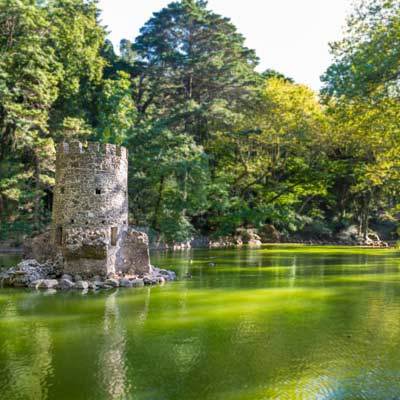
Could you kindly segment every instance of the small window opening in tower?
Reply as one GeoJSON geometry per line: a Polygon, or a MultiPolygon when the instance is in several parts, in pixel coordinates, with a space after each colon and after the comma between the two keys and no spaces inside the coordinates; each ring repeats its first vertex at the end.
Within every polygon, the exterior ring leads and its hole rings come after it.
{"type": "Polygon", "coordinates": [[[63,239],[63,230],[61,226],[58,226],[56,229],[56,242],[58,245],[62,245],[63,239]]]}
{"type": "Polygon", "coordinates": [[[65,188],[64,190],[64,186],[61,186],[60,191],[61,194],[64,194],[65,188]]]}
{"type": "Polygon", "coordinates": [[[96,192],[95,190],[96,194],[100,195],[98,194],[101,194],[101,189],[100,188],[96,188],[96,192]]]}
{"type": "Polygon", "coordinates": [[[75,221],[73,220],[75,219],[71,219],[70,222],[72,224],[74,224],[75,221]]]}
{"type": "Polygon", "coordinates": [[[112,227],[111,230],[111,245],[114,246],[117,244],[117,240],[118,228],[116,227],[112,227]]]}

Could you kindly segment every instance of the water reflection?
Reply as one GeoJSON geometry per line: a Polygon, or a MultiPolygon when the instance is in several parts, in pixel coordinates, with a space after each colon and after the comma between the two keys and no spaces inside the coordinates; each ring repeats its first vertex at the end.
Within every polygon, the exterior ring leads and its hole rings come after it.
{"type": "Polygon", "coordinates": [[[167,267],[175,265],[182,280],[165,286],[82,295],[77,293],[47,295],[25,291],[0,290],[0,398],[8,400],[26,399],[145,400],[151,399],[220,400],[276,399],[394,399],[400,392],[400,280],[398,254],[392,251],[345,249],[263,248],[258,250],[195,251],[189,253],[155,256],[152,262],[167,267]],[[183,279],[189,271],[193,279],[183,279]]]}
{"type": "Polygon", "coordinates": [[[23,302],[22,304],[9,298],[6,303],[1,308],[1,321],[4,328],[9,327],[18,327],[17,332],[13,335],[8,336],[3,328],[0,342],[0,360],[1,369],[0,386],[1,390],[0,395],[1,399],[6,399],[7,392],[11,390],[12,398],[16,398],[38,400],[43,400],[48,398],[48,383],[53,374],[52,357],[52,343],[51,332],[46,325],[40,321],[33,321],[29,323],[23,323],[23,302]],[[18,308],[22,305],[22,309],[18,308]]]}
{"type": "Polygon", "coordinates": [[[117,297],[118,291],[115,291],[106,297],[105,304],[103,330],[104,337],[103,346],[100,356],[99,365],[101,373],[100,381],[105,387],[106,397],[111,400],[122,399],[130,392],[131,384],[126,381],[127,367],[125,359],[126,349],[126,332],[120,316],[117,297]]]}
{"type": "Polygon", "coordinates": [[[294,287],[295,286],[296,276],[297,265],[296,262],[296,257],[293,257],[292,265],[289,280],[289,285],[290,287],[294,287]]]}
{"type": "Polygon", "coordinates": [[[138,322],[138,326],[139,325],[143,326],[144,325],[148,315],[150,305],[151,293],[151,288],[147,287],[143,288],[142,292],[144,292],[144,305],[143,310],[140,311],[137,318],[138,322]]]}

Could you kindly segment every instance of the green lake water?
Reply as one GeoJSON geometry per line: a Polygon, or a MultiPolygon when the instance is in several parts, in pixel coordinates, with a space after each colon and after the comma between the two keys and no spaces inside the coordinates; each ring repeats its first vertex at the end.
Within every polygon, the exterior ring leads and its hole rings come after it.
{"type": "MultiPolygon", "coordinates": [[[[258,249],[206,250],[152,255],[153,264],[175,270],[181,279],[163,286],[139,289],[126,289],[88,294],[35,292],[27,290],[0,289],[0,400],[129,400],[250,400],[273,399],[400,399],[400,253],[393,250],[327,247],[270,246],[258,249]]],[[[16,260],[0,257],[0,265],[10,264],[16,260]]]]}

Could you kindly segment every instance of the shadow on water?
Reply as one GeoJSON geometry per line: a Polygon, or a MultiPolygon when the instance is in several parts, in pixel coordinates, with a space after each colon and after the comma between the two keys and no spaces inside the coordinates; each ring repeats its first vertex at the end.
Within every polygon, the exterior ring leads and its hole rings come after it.
{"type": "Polygon", "coordinates": [[[113,399],[215,399],[220,400],[294,399],[394,399],[400,392],[400,260],[396,251],[341,248],[315,248],[275,246],[252,250],[200,250],[178,253],[153,254],[153,263],[165,267],[174,267],[180,277],[192,277],[158,287],[95,293],[51,293],[1,289],[0,296],[0,398],[5,400],[28,399],[113,399]]]}

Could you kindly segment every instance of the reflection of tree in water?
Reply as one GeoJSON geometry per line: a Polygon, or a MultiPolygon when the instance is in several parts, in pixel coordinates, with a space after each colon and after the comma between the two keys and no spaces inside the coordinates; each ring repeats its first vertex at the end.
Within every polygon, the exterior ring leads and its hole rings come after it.
{"type": "Polygon", "coordinates": [[[0,365],[1,373],[0,384],[3,395],[8,394],[10,399],[42,400],[48,398],[48,382],[53,374],[52,357],[52,340],[50,332],[45,323],[35,320],[34,322],[24,321],[23,315],[18,311],[16,303],[10,299],[1,311],[3,321],[13,326],[15,330],[15,335],[10,335],[10,328],[7,329],[7,336],[2,337],[3,342],[0,347],[0,365]]]}

